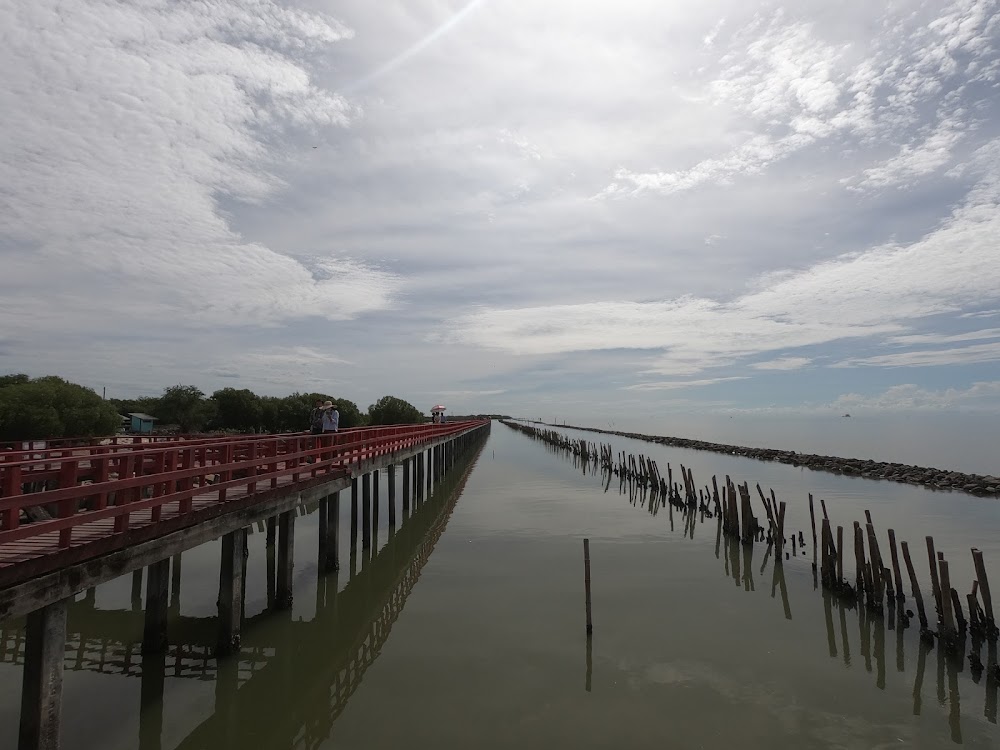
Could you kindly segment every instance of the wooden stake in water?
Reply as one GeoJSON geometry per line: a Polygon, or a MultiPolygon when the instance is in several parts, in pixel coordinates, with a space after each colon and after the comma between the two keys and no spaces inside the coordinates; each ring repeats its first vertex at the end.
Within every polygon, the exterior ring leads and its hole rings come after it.
{"type": "Polygon", "coordinates": [[[585,538],[583,542],[584,548],[585,578],[586,610],[586,632],[589,636],[593,632],[592,615],[591,584],[590,552],[589,539],[585,538]]]}

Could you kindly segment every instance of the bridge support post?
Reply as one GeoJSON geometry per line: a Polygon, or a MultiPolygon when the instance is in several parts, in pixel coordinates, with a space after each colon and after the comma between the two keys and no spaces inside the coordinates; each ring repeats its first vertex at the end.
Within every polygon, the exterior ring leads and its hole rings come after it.
{"type": "Polygon", "coordinates": [[[362,479],[362,549],[368,549],[371,544],[371,473],[366,473],[362,479]]]}
{"type": "Polygon", "coordinates": [[[180,613],[180,587],[182,571],[182,555],[179,553],[172,557],[171,562],[170,602],[169,607],[171,612],[177,615],[180,613]]]}
{"type": "Polygon", "coordinates": [[[238,651],[240,645],[243,610],[243,599],[245,568],[244,546],[246,538],[246,529],[242,528],[224,535],[222,539],[222,555],[220,573],[220,584],[218,601],[219,627],[217,654],[223,655],[238,651]]]}
{"type": "Polygon", "coordinates": [[[357,544],[358,530],[358,515],[359,493],[359,481],[357,477],[352,478],[351,499],[351,546],[352,550],[356,548],[357,544]]]}
{"type": "Polygon", "coordinates": [[[136,612],[142,609],[142,577],[143,571],[141,568],[132,572],[131,601],[131,609],[136,612]]]}
{"type": "Polygon", "coordinates": [[[378,546],[379,511],[380,497],[380,472],[376,469],[373,473],[373,496],[372,519],[372,534],[374,541],[374,545],[377,550],[378,546]]]}
{"type": "Polygon", "coordinates": [[[424,485],[423,476],[423,452],[419,452],[414,458],[414,505],[418,507],[423,498],[424,485]]]}
{"type": "Polygon", "coordinates": [[[396,468],[395,464],[390,464],[387,469],[388,503],[388,522],[391,527],[395,527],[396,523],[396,468]]]}
{"type": "Polygon", "coordinates": [[[339,490],[319,501],[319,570],[323,573],[339,569],[339,490]]]}
{"type": "Polygon", "coordinates": [[[158,653],[166,649],[167,643],[167,625],[169,606],[169,588],[170,558],[165,558],[147,566],[146,591],[146,602],[142,648],[142,653],[158,653]]]}
{"type": "Polygon", "coordinates": [[[404,518],[409,516],[412,487],[411,469],[412,461],[408,458],[403,461],[402,486],[402,510],[404,518]]]}
{"type": "Polygon", "coordinates": [[[64,654],[66,642],[67,600],[63,599],[31,613],[27,617],[18,750],[57,750],[59,743],[64,654]]]}
{"type": "Polygon", "coordinates": [[[433,473],[432,450],[425,451],[426,461],[426,497],[430,498],[433,491],[433,473]]]}
{"type": "Polygon", "coordinates": [[[296,510],[293,509],[282,513],[278,517],[278,550],[275,607],[279,609],[286,609],[291,607],[293,596],[294,535],[294,529],[296,510]]]}

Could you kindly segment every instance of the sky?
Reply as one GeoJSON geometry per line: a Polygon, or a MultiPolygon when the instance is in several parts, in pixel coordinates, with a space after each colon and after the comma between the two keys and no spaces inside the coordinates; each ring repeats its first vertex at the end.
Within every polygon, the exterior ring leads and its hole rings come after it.
{"type": "Polygon", "coordinates": [[[270,395],[319,390],[366,405],[389,393],[424,408],[442,402],[454,413],[554,414],[584,424],[613,413],[805,414],[940,412],[1000,413],[1000,0],[703,2],[526,0],[200,0],[0,0],[0,372],[60,375],[120,398],[156,394],[172,384],[246,388],[270,395]]]}

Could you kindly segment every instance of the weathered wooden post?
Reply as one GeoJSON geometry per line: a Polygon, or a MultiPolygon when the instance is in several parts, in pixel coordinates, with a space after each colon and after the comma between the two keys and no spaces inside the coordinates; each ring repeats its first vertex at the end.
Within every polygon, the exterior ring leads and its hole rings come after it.
{"type": "MultiPolygon", "coordinates": [[[[146,591],[146,602],[142,648],[143,653],[155,653],[164,650],[167,644],[167,624],[169,608],[169,557],[147,566],[146,591]]],[[[242,546],[239,552],[242,556],[242,546]]]]}
{"type": "Polygon", "coordinates": [[[986,573],[982,552],[974,547],[971,551],[977,576],[977,581],[979,585],[979,590],[982,596],[988,634],[992,634],[996,627],[994,617],[994,613],[989,582],[986,573]]]}
{"type": "Polygon", "coordinates": [[[925,537],[928,552],[933,592],[935,599],[937,612],[940,619],[943,612],[942,594],[939,579],[937,560],[934,547],[934,542],[931,536],[925,537]]]}
{"type": "Polygon", "coordinates": [[[941,614],[943,627],[949,638],[953,638],[957,632],[953,613],[950,581],[949,566],[946,560],[943,559],[943,555],[939,554],[938,564],[939,570],[939,582],[941,594],[942,609],[941,614]]]}
{"type": "Polygon", "coordinates": [[[246,538],[246,529],[242,528],[224,535],[222,539],[222,554],[220,570],[220,584],[218,601],[219,627],[217,653],[223,656],[239,649],[243,611],[243,598],[245,571],[244,545],[246,538]]]}
{"type": "Polygon", "coordinates": [[[60,737],[61,698],[66,637],[67,600],[63,599],[33,612],[27,616],[25,628],[25,648],[18,746],[20,750],[58,750],[60,737]]]}
{"type": "Polygon", "coordinates": [[[294,535],[295,509],[280,513],[278,520],[278,552],[276,582],[276,597],[275,606],[279,609],[290,608],[293,598],[294,535]]]}
{"type": "Polygon", "coordinates": [[[896,597],[899,601],[905,599],[905,595],[903,591],[903,585],[898,557],[895,533],[893,529],[888,529],[888,535],[890,546],[890,552],[896,591],[896,597]]]}
{"type": "Polygon", "coordinates": [[[927,630],[928,624],[921,591],[910,556],[907,542],[903,541],[901,544],[901,548],[911,585],[912,594],[916,602],[918,610],[918,614],[922,632],[927,630]]]}

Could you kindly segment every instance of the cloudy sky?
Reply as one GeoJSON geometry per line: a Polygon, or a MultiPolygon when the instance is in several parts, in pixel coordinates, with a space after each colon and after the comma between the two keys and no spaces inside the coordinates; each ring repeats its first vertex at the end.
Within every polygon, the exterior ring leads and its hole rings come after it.
{"type": "Polygon", "coordinates": [[[547,0],[244,0],[0,0],[0,372],[56,373],[116,396],[156,393],[171,383],[245,387],[266,394],[319,389],[366,405],[387,392],[426,406],[441,399],[454,409],[550,412],[585,421],[595,402],[610,410],[1000,410],[1000,0],[704,2],[547,0]]]}

